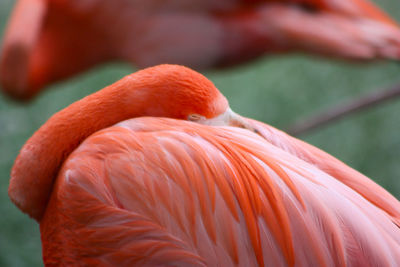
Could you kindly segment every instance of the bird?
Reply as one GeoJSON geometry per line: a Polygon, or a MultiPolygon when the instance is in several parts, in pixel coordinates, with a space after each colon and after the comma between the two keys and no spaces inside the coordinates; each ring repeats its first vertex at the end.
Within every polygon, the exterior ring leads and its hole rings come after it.
{"type": "Polygon", "coordinates": [[[327,153],[266,124],[239,115],[230,108],[228,102],[211,81],[201,74],[185,66],[164,64],[141,70],[125,77],[107,87],[74,103],[52,116],[23,146],[12,168],[8,195],[16,205],[40,224],[43,258],[45,266],[398,266],[400,262],[400,202],[376,183],[327,153]]]}
{"type": "Polygon", "coordinates": [[[246,62],[266,54],[292,52],[307,52],[325,56],[363,61],[378,59],[389,59],[398,60],[400,56],[400,29],[397,23],[377,7],[367,0],[284,0],[276,1],[268,0],[180,1],[84,0],[80,1],[66,0],[20,0],[16,3],[4,35],[0,61],[0,80],[3,91],[10,96],[20,100],[29,100],[39,93],[42,88],[71,77],[102,63],[112,61],[126,61],[139,68],[148,67],[164,63],[184,65],[199,70],[222,67],[227,67],[246,62]]]}

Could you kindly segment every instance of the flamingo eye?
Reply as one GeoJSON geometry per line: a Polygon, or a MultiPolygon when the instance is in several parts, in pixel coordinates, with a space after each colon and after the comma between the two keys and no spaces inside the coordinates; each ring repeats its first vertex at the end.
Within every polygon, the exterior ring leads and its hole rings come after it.
{"type": "Polygon", "coordinates": [[[189,114],[187,120],[189,121],[198,122],[205,119],[205,117],[198,114],[189,114]]]}

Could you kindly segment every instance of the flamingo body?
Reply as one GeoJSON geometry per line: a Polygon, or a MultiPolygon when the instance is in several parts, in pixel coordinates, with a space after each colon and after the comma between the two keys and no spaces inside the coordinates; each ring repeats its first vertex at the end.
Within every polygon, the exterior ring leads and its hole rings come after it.
{"type": "Polygon", "coordinates": [[[398,25],[385,14],[367,0],[331,0],[241,1],[228,0],[220,1],[183,1],[85,0],[19,0],[10,19],[3,41],[0,63],[0,78],[4,91],[15,98],[29,99],[39,92],[42,87],[77,74],[97,64],[113,60],[124,60],[141,68],[162,63],[180,64],[199,69],[237,64],[267,53],[294,51],[302,51],[342,58],[371,60],[379,58],[400,59],[400,31],[398,25]]]}
{"type": "Polygon", "coordinates": [[[366,177],[324,152],[263,123],[241,117],[231,111],[226,100],[209,80],[200,74],[182,66],[162,65],[137,72],[71,105],[50,118],[24,145],[12,169],[9,193],[11,199],[21,210],[40,222],[44,263],[48,266],[264,266],[397,266],[400,262],[400,203],[385,190],[366,177]]]}
{"type": "MultiPolygon", "coordinates": [[[[305,148],[301,145],[291,152],[246,130],[230,127],[213,127],[169,119],[144,117],[125,121],[92,135],[71,154],[61,169],[48,207],[41,223],[44,260],[46,264],[113,266],[377,266],[396,266],[400,261],[400,231],[397,225],[399,203],[385,191],[383,195],[392,206],[380,208],[369,200],[375,193],[372,186],[364,197],[358,191],[370,184],[383,191],[367,178],[353,171],[361,181],[354,188],[294,154],[305,148]]],[[[266,125],[258,123],[258,129],[278,141],[284,141],[280,135],[297,145],[296,140],[266,125]]],[[[337,171],[340,163],[331,165],[331,171],[337,171]]],[[[329,156],[318,160],[330,161],[329,156]]]]}

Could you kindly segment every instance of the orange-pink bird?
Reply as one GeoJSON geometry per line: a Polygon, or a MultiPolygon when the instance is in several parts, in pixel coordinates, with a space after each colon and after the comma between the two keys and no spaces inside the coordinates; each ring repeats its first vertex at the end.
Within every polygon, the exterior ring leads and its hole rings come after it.
{"type": "Polygon", "coordinates": [[[137,72],[73,104],[51,117],[24,145],[12,169],[9,195],[17,206],[40,223],[44,263],[48,266],[335,266],[398,266],[400,262],[400,203],[393,196],[369,179],[328,154],[314,147],[265,124],[239,116],[230,109],[227,100],[204,76],[185,67],[174,65],[161,65],[137,72]]]}
{"type": "Polygon", "coordinates": [[[124,60],[132,63],[140,68],[162,63],[182,64],[196,69],[237,64],[267,53],[294,51],[303,51],[343,58],[360,59],[374,59],[381,58],[400,59],[400,29],[394,21],[367,0],[222,0],[216,1],[194,0],[165,1],[153,0],[140,1],[132,0],[19,0],[11,16],[3,41],[0,63],[0,81],[5,92],[18,99],[29,99],[39,92],[42,87],[67,78],[100,63],[115,60],[124,60]]]}

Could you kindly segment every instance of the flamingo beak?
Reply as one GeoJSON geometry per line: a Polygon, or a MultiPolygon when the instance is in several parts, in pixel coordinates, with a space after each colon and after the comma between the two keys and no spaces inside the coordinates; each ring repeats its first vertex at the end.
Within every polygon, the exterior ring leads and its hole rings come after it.
{"type": "Polygon", "coordinates": [[[199,122],[199,123],[207,125],[216,126],[231,126],[246,129],[257,134],[260,134],[258,130],[245,118],[241,116],[233,111],[228,107],[228,108],[225,112],[218,116],[211,119],[206,119],[199,122]]]}

